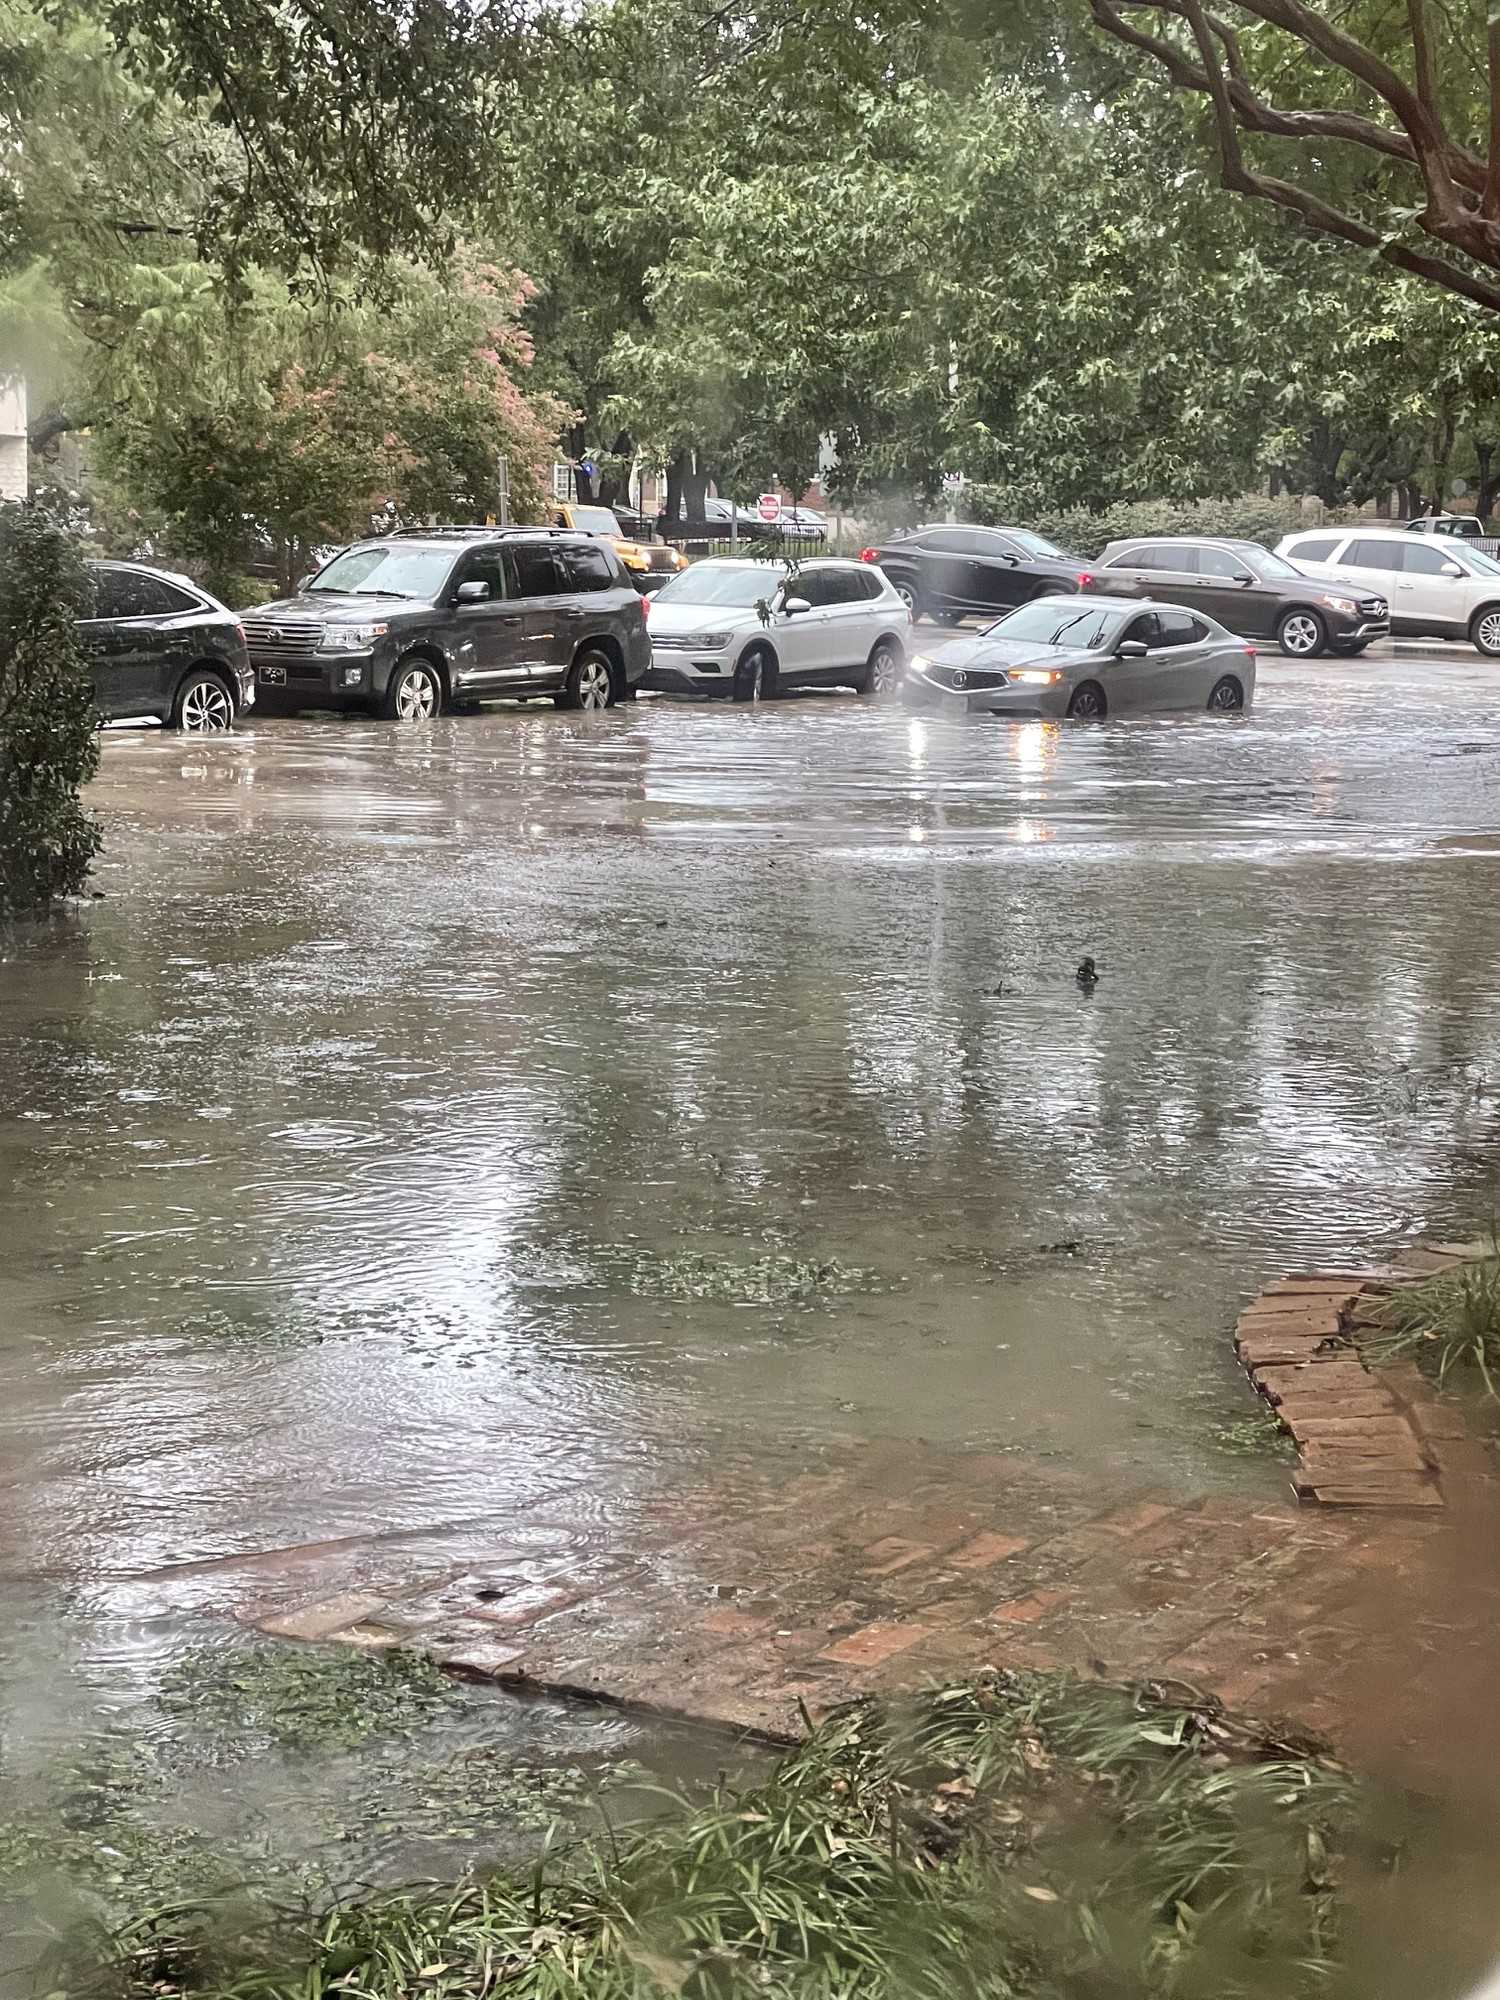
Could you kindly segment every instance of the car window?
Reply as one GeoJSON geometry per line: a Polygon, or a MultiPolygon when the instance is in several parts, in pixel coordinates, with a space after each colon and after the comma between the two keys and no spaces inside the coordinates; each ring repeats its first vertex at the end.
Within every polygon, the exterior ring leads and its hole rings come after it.
{"type": "Polygon", "coordinates": [[[608,558],[602,547],[574,545],[561,552],[567,574],[573,588],[582,591],[598,591],[612,588],[616,580],[611,570],[608,558]]]}
{"type": "Polygon", "coordinates": [[[1156,613],[1144,613],[1135,617],[1120,635],[1120,642],[1138,641],[1155,648],[1160,642],[1160,621],[1156,613]]]}
{"type": "Polygon", "coordinates": [[[971,532],[957,529],[944,529],[931,532],[922,538],[921,546],[931,551],[950,553],[973,553],[977,546],[976,539],[971,532]]]}
{"type": "Polygon", "coordinates": [[[465,582],[482,581],[489,585],[490,598],[502,599],[508,595],[506,574],[501,552],[493,548],[474,552],[465,556],[455,576],[455,588],[465,582]]]}
{"type": "Polygon", "coordinates": [[[719,605],[747,609],[773,597],[784,576],[784,566],[769,563],[762,565],[738,565],[725,562],[705,562],[692,565],[662,586],[655,594],[654,603],[719,605]]]}
{"type": "Polygon", "coordinates": [[[1008,535],[996,530],[976,529],[969,531],[972,538],[969,545],[973,552],[991,556],[1021,556],[1025,553],[1008,535]]]}
{"type": "Polygon", "coordinates": [[[319,571],[309,586],[311,592],[342,592],[434,600],[442,590],[453,564],[452,545],[439,548],[397,543],[393,545],[367,545],[342,552],[319,571]]]}
{"type": "Polygon", "coordinates": [[[1123,606],[1080,603],[1071,598],[1046,597],[1021,606],[985,628],[986,636],[1063,648],[1102,649],[1112,643],[1111,636],[1121,623],[1123,606]]]}
{"type": "Polygon", "coordinates": [[[1405,556],[1408,550],[1418,548],[1419,544],[1393,540],[1367,538],[1351,540],[1342,560],[1342,566],[1381,571],[1399,571],[1403,569],[1405,556]]]}
{"type": "Polygon", "coordinates": [[[1328,561],[1339,542],[1339,537],[1313,537],[1298,542],[1287,552],[1293,561],[1304,560],[1316,562],[1328,561]]]}
{"type": "Polygon", "coordinates": [[[1457,566],[1451,552],[1414,540],[1410,545],[1404,545],[1404,560],[1402,566],[1405,572],[1429,575],[1441,575],[1445,569],[1457,566]]]}
{"type": "Polygon", "coordinates": [[[567,587],[551,548],[537,544],[519,543],[506,551],[513,566],[516,582],[515,596],[528,597],[555,594],[567,587]]]}
{"type": "Polygon", "coordinates": [[[1175,561],[1170,548],[1159,546],[1142,546],[1133,553],[1130,567],[1159,571],[1180,567],[1175,561]]]}
{"type": "Polygon", "coordinates": [[[572,506],[571,511],[571,523],[561,512],[557,515],[554,525],[565,528],[570,526],[585,533],[595,535],[618,536],[621,532],[618,520],[610,509],[600,506],[572,506]]]}
{"type": "Polygon", "coordinates": [[[1199,548],[1196,553],[1199,572],[1207,576],[1230,580],[1242,575],[1253,573],[1248,560],[1224,550],[1212,548],[1199,548]]]}
{"type": "Polygon", "coordinates": [[[102,618],[166,617],[201,608],[188,593],[160,578],[138,572],[120,569],[98,571],[94,617],[102,618]]]}
{"type": "Polygon", "coordinates": [[[1163,647],[1179,646],[1194,643],[1205,635],[1206,628],[1188,613],[1169,610],[1164,610],[1158,614],[1159,633],[1158,644],[1163,647]]]}
{"type": "Polygon", "coordinates": [[[804,571],[787,582],[787,596],[802,599],[815,608],[825,607],[843,599],[837,572],[824,571],[804,571]]]}
{"type": "Polygon", "coordinates": [[[883,596],[883,588],[880,574],[873,568],[866,567],[850,573],[857,590],[857,595],[863,600],[873,600],[883,596]]]}

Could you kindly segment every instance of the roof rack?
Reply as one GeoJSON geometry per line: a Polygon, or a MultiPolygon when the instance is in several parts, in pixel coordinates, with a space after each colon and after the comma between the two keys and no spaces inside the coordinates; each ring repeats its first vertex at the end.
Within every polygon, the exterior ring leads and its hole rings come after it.
{"type": "Polygon", "coordinates": [[[581,531],[536,525],[514,524],[506,527],[475,525],[447,525],[432,527],[404,527],[368,537],[373,540],[406,538],[431,540],[454,539],[493,539],[516,535],[542,535],[564,539],[588,539],[581,531]]]}

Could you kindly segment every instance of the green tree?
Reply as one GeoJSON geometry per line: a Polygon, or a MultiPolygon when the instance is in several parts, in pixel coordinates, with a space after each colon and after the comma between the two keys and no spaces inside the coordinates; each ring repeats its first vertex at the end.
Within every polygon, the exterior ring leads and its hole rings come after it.
{"type": "Polygon", "coordinates": [[[68,537],[35,510],[11,505],[0,509],[0,917],[39,914],[59,898],[81,893],[101,838],[96,820],[83,809],[80,790],[98,766],[98,744],[89,675],[74,623],[89,601],[88,577],[68,537]]]}

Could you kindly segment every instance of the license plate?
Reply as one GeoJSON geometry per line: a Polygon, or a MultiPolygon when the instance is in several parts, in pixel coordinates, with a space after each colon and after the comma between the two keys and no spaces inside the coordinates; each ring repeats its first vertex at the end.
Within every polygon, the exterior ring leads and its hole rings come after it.
{"type": "Polygon", "coordinates": [[[257,668],[258,679],[261,683],[269,685],[284,685],[286,680],[286,671],[284,666],[276,665],[263,665],[257,668]]]}

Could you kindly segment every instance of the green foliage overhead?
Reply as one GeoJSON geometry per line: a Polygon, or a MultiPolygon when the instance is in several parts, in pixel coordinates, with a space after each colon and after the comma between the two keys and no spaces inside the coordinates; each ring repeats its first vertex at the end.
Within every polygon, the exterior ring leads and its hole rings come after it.
{"type": "Polygon", "coordinates": [[[41,914],[59,898],[81,894],[101,839],[97,823],[81,806],[81,789],[97,768],[98,750],[90,677],[74,624],[90,599],[87,575],[68,538],[35,510],[11,505],[0,508],[0,917],[41,914]]]}

